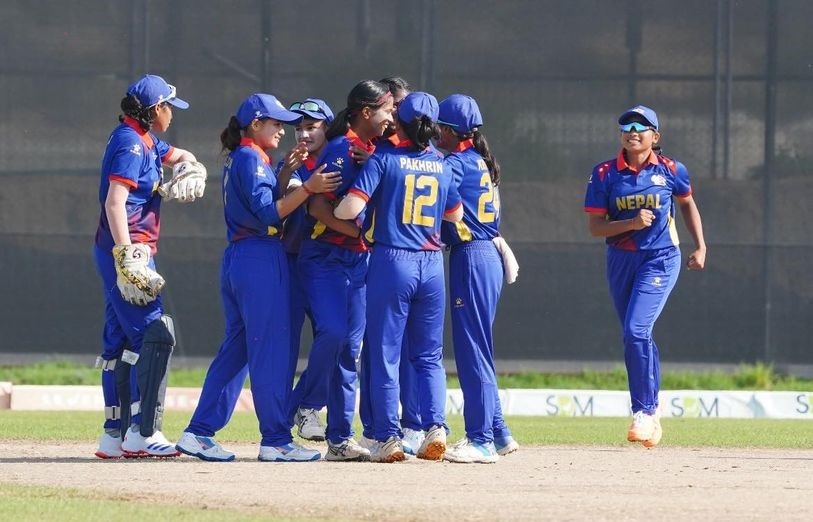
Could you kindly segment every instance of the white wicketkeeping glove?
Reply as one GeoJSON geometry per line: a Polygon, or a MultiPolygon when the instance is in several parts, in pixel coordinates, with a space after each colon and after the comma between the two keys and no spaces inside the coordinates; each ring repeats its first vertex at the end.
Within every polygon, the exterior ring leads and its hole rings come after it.
{"type": "Polygon", "coordinates": [[[155,300],[165,284],[164,278],[148,266],[150,258],[150,247],[145,244],[133,244],[131,245],[115,245],[112,251],[117,275],[117,286],[124,300],[134,305],[143,306],[155,300]]]}
{"type": "Polygon", "coordinates": [[[176,164],[173,169],[173,177],[167,182],[162,184],[158,189],[159,194],[166,200],[170,200],[175,199],[183,203],[192,201],[203,196],[204,192],[207,175],[206,167],[199,162],[182,161],[176,164]]]}
{"type": "Polygon", "coordinates": [[[519,266],[515,257],[511,249],[505,240],[502,237],[498,236],[492,240],[500,254],[501,255],[504,269],[504,276],[506,284],[511,284],[515,282],[518,276],[519,266]]]}

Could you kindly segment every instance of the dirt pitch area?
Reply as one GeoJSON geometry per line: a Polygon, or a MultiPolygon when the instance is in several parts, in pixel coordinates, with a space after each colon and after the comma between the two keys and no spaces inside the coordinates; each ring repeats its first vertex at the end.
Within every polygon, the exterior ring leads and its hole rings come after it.
{"type": "Polygon", "coordinates": [[[680,520],[813,520],[813,450],[694,449],[662,447],[649,451],[638,445],[618,447],[526,447],[492,465],[466,465],[410,460],[402,464],[337,463],[330,462],[278,464],[257,462],[257,445],[230,446],[239,456],[233,463],[207,463],[188,457],[169,460],[132,460],[104,461],[93,457],[94,445],[85,443],[39,444],[0,441],[0,482],[69,487],[148,502],[141,479],[163,490],[167,502],[267,515],[337,520],[491,521],[496,520],[620,520],[627,521],[680,520]]]}

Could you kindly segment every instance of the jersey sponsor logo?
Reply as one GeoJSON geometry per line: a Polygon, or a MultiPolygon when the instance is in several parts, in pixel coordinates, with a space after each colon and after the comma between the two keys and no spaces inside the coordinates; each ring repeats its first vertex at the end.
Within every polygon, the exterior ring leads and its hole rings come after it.
{"type": "Polygon", "coordinates": [[[400,167],[405,170],[426,172],[439,174],[443,172],[443,165],[440,161],[419,160],[402,156],[399,158],[400,162],[400,167]]]}
{"type": "Polygon", "coordinates": [[[256,173],[257,177],[265,177],[265,170],[263,166],[261,165],[260,164],[257,168],[256,173]]]}
{"type": "Polygon", "coordinates": [[[337,157],[331,164],[339,169],[342,169],[343,167],[344,162],[344,158],[342,157],[337,157]]]}
{"type": "Polygon", "coordinates": [[[462,308],[464,305],[463,299],[461,297],[457,297],[456,299],[455,297],[454,306],[456,308],[462,308]]]}
{"type": "Polygon", "coordinates": [[[662,278],[658,276],[657,276],[652,279],[651,284],[656,287],[660,287],[662,284],[662,278]]]}
{"type": "Polygon", "coordinates": [[[141,154],[141,145],[139,144],[134,144],[130,150],[128,151],[135,155],[140,156],[141,154]]]}
{"type": "Polygon", "coordinates": [[[666,186],[666,181],[665,177],[659,174],[654,174],[651,176],[651,180],[654,185],[662,186],[666,186]]]}
{"type": "Polygon", "coordinates": [[[631,195],[616,197],[616,207],[620,210],[631,210],[643,208],[657,209],[661,208],[660,194],[639,194],[635,195],[631,195]]]}

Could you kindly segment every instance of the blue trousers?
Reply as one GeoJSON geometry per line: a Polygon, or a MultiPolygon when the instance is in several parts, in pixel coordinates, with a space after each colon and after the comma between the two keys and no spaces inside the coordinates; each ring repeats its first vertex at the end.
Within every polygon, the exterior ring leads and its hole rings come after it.
{"type": "MultiPolygon", "coordinates": [[[[94,246],[94,255],[97,271],[102,280],[105,306],[105,320],[103,330],[103,344],[102,359],[107,361],[119,358],[126,347],[136,353],[140,353],[145,329],[151,323],[160,318],[164,311],[161,296],[144,306],[133,305],[124,300],[116,284],[115,264],[111,251],[94,246]]],[[[102,371],[102,388],[105,406],[119,406],[119,396],[114,371],[102,371]]],[[[140,392],[138,388],[135,367],[130,369],[130,398],[132,403],[140,401],[140,392]]],[[[106,419],[104,429],[120,429],[120,419],[106,419]]],[[[132,416],[131,424],[140,424],[141,413],[132,416]]],[[[152,257],[148,265],[155,270],[154,259],[152,257]]],[[[130,405],[121,405],[122,408],[130,405]]]]}
{"type": "MultiPolygon", "coordinates": [[[[306,314],[310,320],[314,332],[315,332],[313,315],[308,304],[298,267],[298,254],[288,253],[288,262],[290,278],[291,298],[291,374],[295,374],[300,351],[301,333],[306,314]]],[[[305,396],[305,390],[297,389],[306,384],[307,380],[300,379],[297,383],[292,394],[292,400],[301,397],[298,408],[321,410],[326,404],[328,381],[328,376],[324,375],[323,386],[310,386],[305,396]]]]}
{"type": "Polygon", "coordinates": [[[278,447],[291,442],[292,438],[286,415],[286,406],[290,393],[293,376],[290,371],[290,295],[287,259],[281,243],[277,238],[250,238],[229,244],[224,253],[221,271],[221,294],[223,302],[225,322],[225,338],[207,373],[199,403],[186,431],[209,436],[227,423],[247,372],[250,377],[252,395],[262,437],[261,445],[278,447]]]}
{"type": "Polygon", "coordinates": [[[610,292],[622,328],[625,360],[633,413],[641,411],[651,415],[657,410],[660,381],[659,352],[652,336],[654,326],[678,278],[681,264],[681,252],[676,246],[657,250],[631,251],[608,248],[606,262],[610,292]]]}
{"type": "Polygon", "coordinates": [[[445,414],[446,384],[442,353],[445,288],[442,253],[438,251],[411,251],[377,244],[371,255],[368,277],[367,310],[367,336],[370,366],[370,384],[375,440],[384,441],[393,436],[402,437],[398,417],[400,366],[402,350],[415,369],[417,385],[420,397],[421,428],[426,430],[435,425],[446,426],[445,414]],[[403,339],[405,331],[410,341],[404,346],[403,339]]]}
{"type": "Polygon", "coordinates": [[[492,442],[495,437],[507,437],[511,433],[505,424],[500,404],[494,358],[494,345],[492,328],[502,288],[504,274],[501,258],[492,240],[477,240],[456,245],[450,251],[450,305],[456,366],[464,399],[464,419],[467,438],[478,443],[492,442]]]}
{"type": "Polygon", "coordinates": [[[319,241],[305,240],[302,245],[299,256],[299,266],[301,279],[315,323],[314,339],[309,355],[307,368],[301,376],[287,407],[289,426],[292,422],[295,411],[305,397],[317,395],[327,379],[327,422],[326,437],[329,442],[338,443],[353,436],[352,422],[355,409],[357,372],[356,363],[360,351],[365,328],[366,280],[369,255],[319,241]]]}

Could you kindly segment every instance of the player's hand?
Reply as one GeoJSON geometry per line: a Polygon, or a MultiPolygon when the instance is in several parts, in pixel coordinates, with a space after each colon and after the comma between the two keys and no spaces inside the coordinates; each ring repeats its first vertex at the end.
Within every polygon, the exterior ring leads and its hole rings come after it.
{"type": "Polygon", "coordinates": [[[686,265],[689,270],[703,270],[705,265],[706,252],[706,248],[700,248],[691,253],[688,259],[686,265]]]}
{"type": "Polygon", "coordinates": [[[191,202],[203,196],[207,177],[207,172],[205,166],[199,162],[183,161],[176,164],[173,168],[173,175],[171,180],[161,185],[158,189],[159,194],[166,200],[170,200],[175,199],[182,203],[191,202]]]}
{"type": "Polygon", "coordinates": [[[351,157],[355,162],[359,164],[363,164],[370,157],[371,153],[367,151],[367,150],[356,145],[351,145],[349,151],[351,157]]]}
{"type": "Polygon", "coordinates": [[[340,185],[342,180],[341,173],[337,171],[333,172],[323,172],[327,165],[323,164],[313,172],[309,178],[303,184],[308,192],[313,193],[321,193],[335,191],[340,185]]]}
{"type": "Polygon", "coordinates": [[[134,305],[143,306],[155,300],[166,282],[162,276],[149,267],[150,249],[147,244],[133,244],[131,245],[115,245],[112,251],[117,275],[117,286],[124,300],[134,305]]]}
{"type": "Polygon", "coordinates": [[[299,142],[295,147],[288,152],[283,161],[283,168],[285,168],[292,172],[296,171],[304,162],[308,156],[307,146],[305,142],[299,142]]]}
{"type": "Polygon", "coordinates": [[[651,210],[647,209],[641,209],[638,214],[633,218],[632,222],[633,230],[640,230],[651,226],[655,219],[655,215],[651,210]]]}

